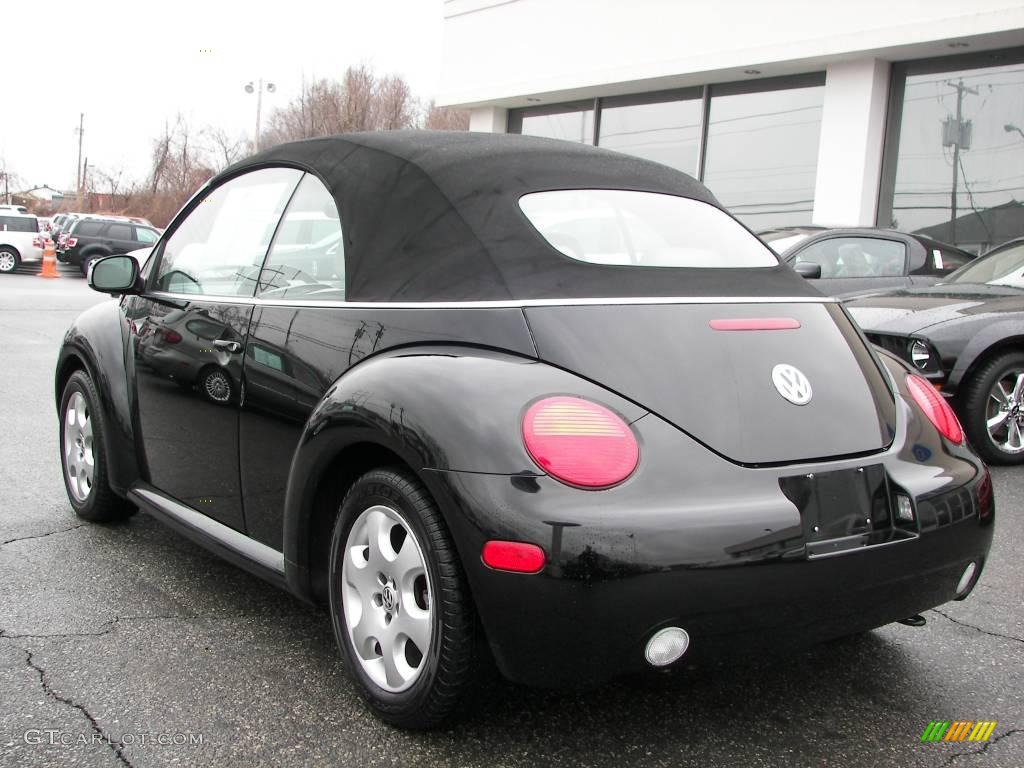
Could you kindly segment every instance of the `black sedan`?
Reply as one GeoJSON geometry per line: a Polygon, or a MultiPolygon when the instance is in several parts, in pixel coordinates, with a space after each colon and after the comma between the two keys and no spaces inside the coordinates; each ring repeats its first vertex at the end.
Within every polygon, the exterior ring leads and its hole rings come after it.
{"type": "Polygon", "coordinates": [[[315,139],[265,150],[214,177],[169,225],[140,274],[136,259],[113,255],[94,264],[90,285],[122,297],[84,312],[66,334],[55,373],[63,473],[72,508],[85,520],[114,521],[142,507],[188,537],[304,599],[328,605],[339,647],[357,687],[380,718],[407,728],[441,723],[474,686],[487,655],[510,679],[545,686],[591,686],[625,672],[696,663],[716,655],[795,647],[877,627],[971,593],[982,571],[992,538],[994,513],[990,478],[945,402],[901,361],[868,345],[836,301],[822,297],[725,211],[701,184],[673,169],[605,150],[522,136],[396,132],[315,139]],[[212,392],[188,384],[205,365],[224,374],[212,392]]]}
{"type": "Polygon", "coordinates": [[[1002,245],[950,276],[944,283],[931,287],[883,292],[849,300],[845,305],[871,341],[903,358],[936,385],[958,413],[974,448],[990,463],[1024,464],[1024,238],[1002,245]]]}
{"type": "Polygon", "coordinates": [[[786,262],[824,293],[834,296],[862,291],[933,284],[975,258],[974,254],[920,235],[879,228],[828,229],[817,227],[789,227],[764,232],[759,234],[786,262]]]}

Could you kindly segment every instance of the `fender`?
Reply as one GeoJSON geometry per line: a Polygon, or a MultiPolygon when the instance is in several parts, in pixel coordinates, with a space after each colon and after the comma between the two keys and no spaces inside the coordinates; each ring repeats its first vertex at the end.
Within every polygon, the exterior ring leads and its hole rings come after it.
{"type": "Polygon", "coordinates": [[[76,368],[84,367],[96,385],[107,430],[105,449],[111,487],[118,494],[124,496],[131,484],[142,476],[135,440],[132,400],[127,382],[134,376],[134,362],[131,355],[126,354],[129,341],[128,327],[118,301],[105,301],[86,310],[72,324],[66,333],[58,358],[55,382],[55,401],[59,419],[60,402],[66,380],[76,368]]]}
{"type": "Polygon", "coordinates": [[[286,573],[289,589],[308,600],[311,593],[310,572],[314,564],[312,533],[316,493],[326,471],[345,448],[367,443],[392,451],[420,476],[439,504],[463,558],[468,557],[467,542],[460,534],[464,521],[451,519],[456,513],[437,484],[435,469],[502,475],[540,476],[544,474],[527,454],[521,438],[521,418],[527,406],[537,398],[555,394],[574,395],[598,401],[632,423],[648,411],[595,384],[537,360],[479,348],[446,346],[421,346],[387,352],[365,360],[344,374],[331,386],[308,419],[291,464],[285,501],[283,541],[286,573]]]}
{"type": "Polygon", "coordinates": [[[977,328],[958,357],[956,363],[949,376],[947,386],[956,393],[965,379],[967,373],[975,367],[976,363],[986,355],[991,348],[1000,346],[1024,348],[1024,320],[1016,319],[1008,319],[1000,321],[980,323],[977,328]]]}

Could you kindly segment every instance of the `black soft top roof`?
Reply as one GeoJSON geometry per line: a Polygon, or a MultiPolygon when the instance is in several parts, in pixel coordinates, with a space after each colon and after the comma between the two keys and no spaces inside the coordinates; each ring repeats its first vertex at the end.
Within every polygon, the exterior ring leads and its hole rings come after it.
{"type": "Polygon", "coordinates": [[[341,214],[346,248],[346,297],[353,301],[461,301],[680,296],[816,296],[820,295],[786,266],[757,269],[651,268],[589,264],[569,258],[550,246],[534,229],[517,204],[521,195],[546,189],[603,188],[658,192],[701,200],[720,207],[709,191],[693,178],[662,165],[615,152],[567,142],[515,135],[460,132],[397,131],[324,137],[275,146],[228,168],[214,182],[260,166],[291,165],[318,175],[334,196],[341,214]]]}

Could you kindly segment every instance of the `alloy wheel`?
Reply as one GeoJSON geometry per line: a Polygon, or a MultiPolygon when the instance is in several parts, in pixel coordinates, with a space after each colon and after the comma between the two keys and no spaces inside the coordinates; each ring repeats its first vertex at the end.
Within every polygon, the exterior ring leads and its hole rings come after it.
{"type": "Polygon", "coordinates": [[[225,373],[221,371],[214,371],[207,375],[203,383],[203,388],[207,396],[213,401],[219,403],[225,403],[230,400],[231,392],[231,385],[230,381],[225,373]]]}
{"type": "Polygon", "coordinates": [[[67,474],[68,486],[77,501],[82,502],[87,500],[93,488],[95,469],[95,462],[92,418],[87,401],[81,392],[74,392],[68,402],[64,416],[63,450],[65,459],[65,470],[67,474]]]}
{"type": "Polygon", "coordinates": [[[990,439],[999,450],[1009,454],[1018,454],[1024,451],[1024,370],[1011,369],[996,381],[989,392],[986,411],[986,425],[990,439]]]}
{"type": "Polygon", "coordinates": [[[8,251],[0,252],[0,273],[5,273],[13,271],[17,265],[17,261],[14,255],[8,251]]]}
{"type": "Polygon", "coordinates": [[[366,675],[383,690],[397,694],[411,687],[420,676],[426,664],[433,635],[433,606],[431,585],[422,548],[410,526],[398,511],[388,506],[374,505],[362,512],[350,529],[343,554],[342,581],[342,598],[346,628],[357,659],[366,675]]]}

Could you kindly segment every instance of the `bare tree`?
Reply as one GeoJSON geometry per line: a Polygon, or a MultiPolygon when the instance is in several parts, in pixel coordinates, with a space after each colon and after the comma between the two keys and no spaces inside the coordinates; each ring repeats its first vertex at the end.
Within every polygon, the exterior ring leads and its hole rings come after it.
{"type": "Polygon", "coordinates": [[[252,153],[252,143],[244,137],[233,138],[224,128],[208,126],[202,130],[201,134],[207,143],[209,160],[215,169],[219,171],[231,165],[246,156],[252,153]]]}
{"type": "Polygon", "coordinates": [[[416,114],[418,106],[410,88],[407,82],[400,77],[392,75],[382,79],[377,84],[375,90],[375,113],[372,128],[378,130],[388,130],[405,129],[414,127],[416,122],[416,114]]]}
{"type": "Polygon", "coordinates": [[[287,105],[273,111],[267,121],[267,127],[261,136],[261,146],[270,146],[288,141],[347,132],[402,129],[416,127],[419,104],[407,82],[397,74],[378,78],[367,64],[348,68],[340,81],[322,78],[303,85],[300,94],[287,105]]]}
{"type": "Polygon", "coordinates": [[[461,110],[437,106],[432,99],[427,107],[423,125],[424,129],[439,130],[467,131],[469,127],[470,117],[468,110],[461,110]]]}

